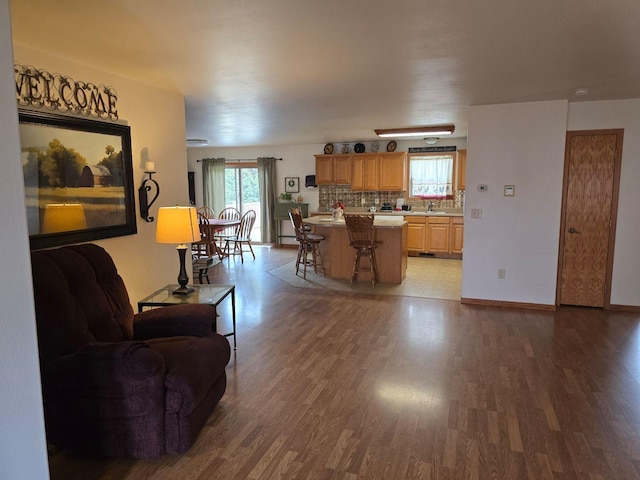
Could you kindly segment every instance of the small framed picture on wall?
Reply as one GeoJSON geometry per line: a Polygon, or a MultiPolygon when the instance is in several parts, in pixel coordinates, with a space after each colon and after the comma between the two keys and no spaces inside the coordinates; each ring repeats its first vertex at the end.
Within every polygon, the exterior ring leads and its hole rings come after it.
{"type": "Polygon", "coordinates": [[[285,192],[290,193],[298,193],[299,191],[299,177],[285,177],[285,192]]]}

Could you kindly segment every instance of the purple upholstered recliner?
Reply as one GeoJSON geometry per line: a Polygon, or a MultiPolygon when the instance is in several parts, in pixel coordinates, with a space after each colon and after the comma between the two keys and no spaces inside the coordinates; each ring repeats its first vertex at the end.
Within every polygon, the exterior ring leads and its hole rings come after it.
{"type": "Polygon", "coordinates": [[[32,252],[32,267],[46,428],[49,443],[78,452],[106,456],[156,457],[166,453],[183,453],[187,451],[224,393],[226,386],[225,368],[230,358],[230,347],[225,337],[212,332],[214,309],[205,305],[182,305],[150,310],[134,315],[125,286],[109,254],[97,245],[85,244],[32,252]]]}

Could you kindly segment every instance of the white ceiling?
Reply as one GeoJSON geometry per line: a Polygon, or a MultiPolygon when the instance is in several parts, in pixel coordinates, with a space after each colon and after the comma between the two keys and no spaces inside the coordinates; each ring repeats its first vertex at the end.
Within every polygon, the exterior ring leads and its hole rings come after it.
{"type": "Polygon", "coordinates": [[[455,137],[466,137],[468,106],[565,98],[576,101],[640,97],[640,0],[110,0],[11,0],[13,41],[182,93],[186,102],[187,138],[206,138],[212,146],[231,146],[365,141],[375,139],[374,129],[455,123],[455,137]],[[589,95],[580,98],[574,95],[576,88],[589,88],[589,95]]]}

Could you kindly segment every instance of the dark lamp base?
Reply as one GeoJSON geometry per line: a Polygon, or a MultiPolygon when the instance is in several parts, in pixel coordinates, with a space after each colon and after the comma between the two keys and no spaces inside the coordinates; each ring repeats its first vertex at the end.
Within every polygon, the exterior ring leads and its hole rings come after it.
{"type": "Polygon", "coordinates": [[[183,286],[172,291],[173,295],[182,296],[187,296],[194,292],[194,288],[183,286]]]}

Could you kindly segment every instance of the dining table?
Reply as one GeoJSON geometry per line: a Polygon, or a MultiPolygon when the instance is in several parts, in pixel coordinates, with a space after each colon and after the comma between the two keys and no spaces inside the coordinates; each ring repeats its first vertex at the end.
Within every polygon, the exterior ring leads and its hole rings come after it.
{"type": "Polygon", "coordinates": [[[222,259],[228,255],[224,253],[222,246],[215,242],[215,233],[229,227],[239,226],[242,220],[238,219],[230,219],[208,218],[207,221],[210,228],[207,234],[208,238],[214,239],[211,243],[215,249],[215,253],[217,254],[220,259],[222,259]]]}

